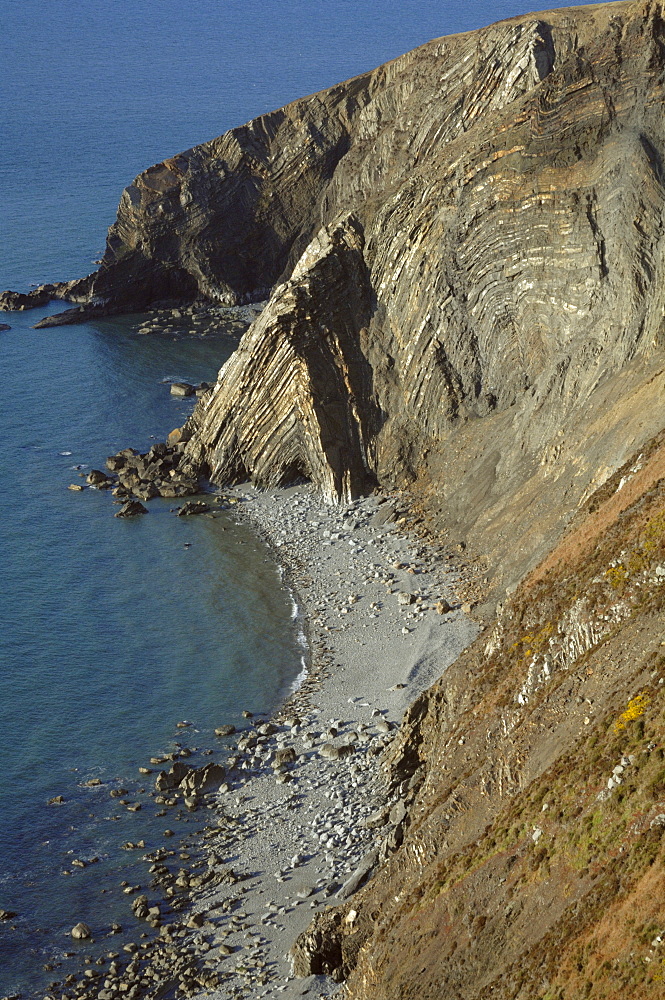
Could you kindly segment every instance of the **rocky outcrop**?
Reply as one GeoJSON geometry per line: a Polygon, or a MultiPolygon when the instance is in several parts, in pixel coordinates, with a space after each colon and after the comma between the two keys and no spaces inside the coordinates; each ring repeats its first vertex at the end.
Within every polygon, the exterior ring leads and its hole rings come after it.
{"type": "Polygon", "coordinates": [[[146,501],[156,496],[171,498],[187,496],[198,492],[198,470],[184,454],[182,440],[184,432],[179,429],[173,435],[178,439],[171,445],[159,443],[152,446],[146,454],[140,454],[132,448],[127,448],[116,454],[108,457],[106,464],[110,477],[94,469],[87,480],[93,485],[111,484],[118,477],[114,495],[122,497],[136,497],[146,501]]]}
{"type": "Polygon", "coordinates": [[[372,456],[368,452],[381,420],[374,396],[371,366],[363,352],[374,301],[363,251],[363,232],[357,219],[349,215],[319,234],[295,267],[288,281],[276,287],[269,306],[259,317],[220,373],[220,379],[212,393],[198,406],[192,421],[192,437],[185,451],[195,464],[207,466],[214,481],[242,481],[249,477],[266,485],[281,485],[303,476],[316,481],[328,495],[351,498],[375,483],[372,456]],[[229,404],[242,398],[243,406],[229,404]]]}
{"type": "Polygon", "coordinates": [[[88,302],[90,293],[90,285],[93,275],[67,282],[53,283],[42,285],[27,293],[7,291],[0,293],[0,311],[23,311],[48,304],[52,300],[57,299],[78,302],[88,302]]]}
{"type": "Polygon", "coordinates": [[[364,76],[294,103],[144,171],[123,194],[101,267],[70,294],[82,304],[65,321],[103,312],[139,309],[156,300],[200,297],[227,304],[271,295],[268,305],[195,414],[187,453],[220,484],[247,476],[272,485],[304,474],[332,500],[351,497],[373,485],[415,484],[434,522],[500,568],[496,583],[512,586],[557,541],[563,516],[622,464],[632,449],[658,430],[660,417],[648,401],[663,387],[663,266],[663,21],[660,4],[646,0],[560,10],[508,20],[480,31],[438,39],[364,76]]]}
{"type": "MultiPolygon", "coordinates": [[[[300,224],[270,301],[221,375],[213,395],[196,409],[189,452],[217,483],[251,477],[270,486],[304,474],[332,500],[354,496],[376,480],[386,487],[416,482],[437,525],[486,556],[503,585],[513,585],[555,543],[568,511],[624,461],[632,448],[660,428],[660,416],[647,402],[663,385],[662,217],[664,193],[660,154],[665,138],[661,113],[662,24],[659,5],[628,3],[561,11],[504,22],[479,32],[437,40],[350,84],[344,155],[309,188],[310,225],[324,223],[296,261],[308,237],[300,224]]],[[[290,107],[305,119],[326,103],[339,111],[339,88],[290,107]]],[[[283,185],[286,176],[265,159],[266,183],[283,185]]],[[[252,283],[235,282],[235,294],[253,294],[252,283]]],[[[311,136],[308,131],[300,149],[307,161],[311,136]]]]}

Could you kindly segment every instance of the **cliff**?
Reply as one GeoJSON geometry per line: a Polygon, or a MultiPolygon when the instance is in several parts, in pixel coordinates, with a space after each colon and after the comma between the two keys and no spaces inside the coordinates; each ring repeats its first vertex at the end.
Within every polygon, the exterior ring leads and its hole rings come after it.
{"type": "Polygon", "coordinates": [[[58,294],[82,304],[63,319],[142,308],[157,300],[206,298],[224,305],[270,297],[181,435],[183,464],[220,484],[251,478],[269,486],[309,477],[332,503],[379,486],[407,486],[422,528],[463,546],[487,576],[498,619],[408,714],[387,772],[398,819],[387,828],[379,873],[345,907],[323,914],[295,947],[296,967],[346,978],[352,999],[654,997],[662,992],[664,773],[662,609],[665,573],[663,395],[665,389],[664,174],[665,24],[662,4],[649,0],[570,8],[511,19],[480,31],[438,39],[364,76],[295,103],[144,171],[124,193],[99,271],[73,285],[2,300],[8,308],[58,294]]]}
{"type": "MultiPolygon", "coordinates": [[[[216,250],[216,295],[251,296],[275,279],[268,307],[195,415],[190,452],[217,483],[248,476],[273,485],[303,474],[333,499],[353,496],[375,480],[386,487],[416,482],[440,528],[487,558],[500,586],[514,586],[551,546],[580,499],[600,484],[661,426],[659,410],[649,405],[663,384],[663,238],[662,112],[663,28],[659,5],[630,3],[578,8],[513,19],[470,34],[439,39],[359,79],[251,124],[241,140],[253,144],[253,180],[238,201],[248,253],[256,253],[257,228],[271,211],[280,239],[265,240],[260,273],[231,273],[229,257],[216,250]],[[299,206],[282,212],[287,187],[299,206]]],[[[116,232],[144,232],[147,210],[130,210],[125,197],[116,232]]],[[[211,263],[199,288],[212,295],[211,263]]],[[[249,168],[244,160],[232,183],[239,184],[249,168]]]]}
{"type": "Polygon", "coordinates": [[[660,427],[659,411],[649,403],[662,388],[663,269],[663,25],[660,5],[648,2],[573,8],[514,19],[468,34],[438,39],[364,76],[290,105],[143,172],[123,194],[100,269],[68,293],[84,305],[64,319],[80,319],[92,312],[140,309],[156,299],[203,296],[227,304],[270,295],[269,305],[194,416],[190,455],[219,484],[247,476],[274,485],[304,474],[332,499],[351,497],[377,482],[385,486],[416,483],[439,527],[486,558],[498,587],[514,586],[555,541],[581,497],[601,483],[660,427]]]}

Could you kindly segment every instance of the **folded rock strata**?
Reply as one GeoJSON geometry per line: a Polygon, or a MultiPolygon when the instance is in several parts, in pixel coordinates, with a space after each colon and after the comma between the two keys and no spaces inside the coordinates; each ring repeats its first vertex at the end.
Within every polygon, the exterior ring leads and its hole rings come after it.
{"type": "Polygon", "coordinates": [[[186,454],[194,464],[206,464],[214,481],[240,481],[250,478],[268,486],[283,485],[303,475],[319,484],[328,496],[351,498],[375,484],[373,456],[369,452],[381,417],[373,394],[372,369],[363,351],[374,301],[368,272],[364,260],[362,231],[356,219],[349,215],[337,225],[321,231],[297,264],[288,281],[275,288],[270,304],[223,368],[213,393],[196,410],[186,454]]]}
{"type": "MultiPolygon", "coordinates": [[[[348,84],[345,104],[338,87],[248,125],[263,169],[250,190],[257,197],[242,254],[258,253],[253,233],[275,197],[281,206],[288,186],[297,202],[288,213],[273,211],[273,222],[293,224],[260,251],[261,276],[233,272],[217,251],[197,289],[212,294],[214,269],[219,295],[254,296],[281,273],[265,310],[221,374],[213,395],[197,407],[188,452],[217,483],[248,477],[272,486],[301,474],[312,479],[330,500],[348,499],[376,481],[387,487],[417,481],[440,524],[487,556],[506,585],[515,582],[557,538],[563,515],[625,460],[631,448],[659,429],[660,416],[647,402],[663,388],[663,215],[662,22],[658,4],[619,3],[518,18],[470,34],[440,39],[348,84]],[[314,129],[325,109],[326,130],[314,129]]],[[[138,233],[149,222],[138,202],[132,217],[123,203],[115,232],[138,233]]],[[[246,198],[233,204],[247,212],[246,198]]]]}
{"type": "Polygon", "coordinates": [[[0,308],[22,308],[58,295],[81,304],[64,322],[103,312],[138,310],[158,300],[203,297],[222,305],[270,298],[182,432],[173,432],[160,459],[121,453],[129,489],[184,476],[177,488],[190,493],[199,474],[221,484],[245,479],[276,486],[305,475],[334,503],[373,487],[407,485],[433,524],[487,559],[495,586],[513,591],[496,622],[407,713],[389,769],[393,806],[378,821],[377,869],[367,885],[358,880],[349,903],[320,914],[293,950],[296,971],[346,977],[354,1000],[479,1000],[654,998],[662,995],[665,801],[662,631],[665,567],[663,400],[665,389],[664,172],[665,18],[662,3],[639,0],[526,15],[471,33],[436,40],[370,73],[293,104],[148,169],[124,192],[100,270],[71,287],[49,285],[23,298],[5,292],[0,308]]]}
{"type": "Polygon", "coordinates": [[[559,537],[565,511],[607,478],[659,425],[658,409],[649,404],[663,389],[662,345],[665,336],[663,118],[664,25],[661,3],[627,1],[516,17],[475,32],[437,39],[373,71],[269,114],[147,169],[125,190],[99,271],[76,283],[40,288],[26,298],[5,292],[0,305],[22,308],[45,297],[69,295],[80,306],[68,314],[45,318],[49,325],[107,312],[136,310],[169,298],[235,303],[271,296],[268,305],[195,413],[188,453],[199,469],[221,484],[247,476],[267,485],[309,476],[331,501],[350,498],[375,483],[391,487],[415,482],[437,524],[488,557],[503,585],[513,585],[559,537]]]}

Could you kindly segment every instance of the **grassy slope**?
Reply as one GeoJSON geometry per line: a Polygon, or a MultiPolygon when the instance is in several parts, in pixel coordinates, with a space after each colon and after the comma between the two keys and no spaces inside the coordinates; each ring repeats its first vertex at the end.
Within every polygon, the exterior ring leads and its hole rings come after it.
{"type": "Polygon", "coordinates": [[[351,904],[357,916],[336,929],[350,976],[349,992],[355,998],[543,998],[559,1000],[661,997],[665,991],[665,563],[665,435],[658,436],[585,503],[565,538],[511,599],[491,633],[488,629],[411,711],[392,764],[395,773],[419,763],[417,796],[408,792],[410,824],[402,846],[351,904]],[[624,761],[618,785],[608,789],[608,780],[624,761]]]}

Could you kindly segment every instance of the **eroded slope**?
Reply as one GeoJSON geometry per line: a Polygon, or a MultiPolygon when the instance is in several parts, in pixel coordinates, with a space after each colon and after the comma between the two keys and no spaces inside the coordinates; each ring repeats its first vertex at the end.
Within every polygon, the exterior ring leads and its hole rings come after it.
{"type": "Polygon", "coordinates": [[[665,972],[665,715],[665,482],[661,474],[665,447],[662,434],[588,503],[574,530],[539,573],[526,580],[497,621],[408,712],[387,773],[398,801],[391,815],[400,822],[385,829],[384,852],[390,855],[371,883],[340,910],[321,915],[295,948],[299,971],[325,971],[348,980],[349,995],[356,1000],[499,997],[508,1000],[661,997],[665,972]],[[577,548],[581,532],[587,537],[583,553],[577,548]]]}

